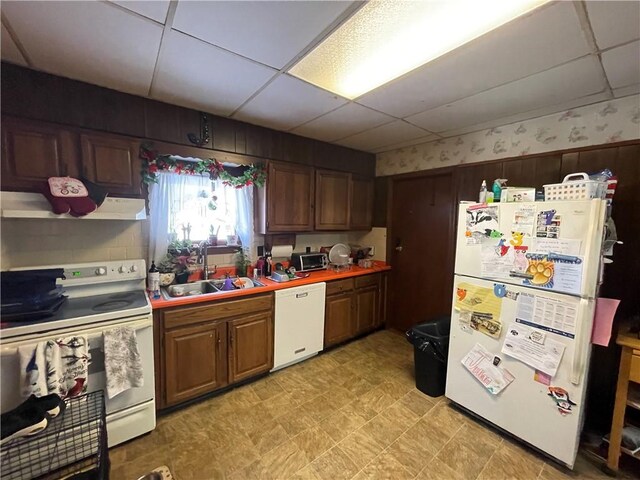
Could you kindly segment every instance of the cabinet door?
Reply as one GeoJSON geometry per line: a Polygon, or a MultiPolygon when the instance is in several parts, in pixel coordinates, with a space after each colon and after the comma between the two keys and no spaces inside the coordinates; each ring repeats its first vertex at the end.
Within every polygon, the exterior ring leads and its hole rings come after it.
{"type": "Polygon", "coordinates": [[[354,322],[354,309],[355,305],[354,301],[353,292],[343,294],[333,295],[326,297],[325,314],[324,341],[325,347],[339,343],[353,337],[355,333],[354,322]]]}
{"type": "Polygon", "coordinates": [[[379,285],[355,290],[356,312],[355,316],[356,320],[356,334],[358,334],[372,330],[377,326],[379,310],[378,295],[379,285]]]}
{"type": "Polygon", "coordinates": [[[226,365],[226,322],[217,322],[193,327],[181,328],[165,332],[164,339],[166,391],[166,405],[170,406],[199,396],[217,389],[227,384],[226,365]]]}
{"type": "Polygon", "coordinates": [[[109,193],[136,196],[141,196],[141,163],[138,152],[139,143],[129,138],[109,135],[89,134],[81,134],[82,158],[82,172],[87,179],[104,187],[109,193]]]}
{"type": "Polygon", "coordinates": [[[349,227],[349,217],[351,201],[351,175],[347,173],[323,170],[316,170],[315,195],[316,200],[315,207],[315,230],[347,230],[349,227]]]}
{"type": "Polygon", "coordinates": [[[229,382],[234,383],[270,370],[273,365],[273,313],[268,312],[232,320],[228,322],[229,334],[229,382]]]}
{"type": "Polygon", "coordinates": [[[39,191],[43,181],[54,176],[77,176],[77,137],[71,132],[48,124],[11,119],[4,117],[2,127],[2,190],[39,191]]]}
{"type": "Polygon", "coordinates": [[[266,198],[267,204],[267,219],[266,228],[267,232],[288,232],[309,231],[313,230],[313,168],[308,166],[275,162],[269,162],[266,198]]]}
{"type": "Polygon", "coordinates": [[[351,205],[350,212],[350,230],[370,230],[372,226],[374,191],[374,180],[355,176],[352,179],[351,205]]]}

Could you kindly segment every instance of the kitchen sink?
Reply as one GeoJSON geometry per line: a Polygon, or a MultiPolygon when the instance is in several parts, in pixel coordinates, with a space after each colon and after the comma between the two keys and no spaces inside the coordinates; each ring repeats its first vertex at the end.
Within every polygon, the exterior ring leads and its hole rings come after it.
{"type": "Polygon", "coordinates": [[[242,289],[234,286],[234,290],[223,290],[225,279],[216,279],[214,280],[203,280],[191,283],[171,285],[165,288],[161,288],[161,295],[166,300],[205,295],[237,291],[244,289],[251,288],[264,287],[264,284],[256,280],[252,280],[253,285],[246,285],[242,289]]]}

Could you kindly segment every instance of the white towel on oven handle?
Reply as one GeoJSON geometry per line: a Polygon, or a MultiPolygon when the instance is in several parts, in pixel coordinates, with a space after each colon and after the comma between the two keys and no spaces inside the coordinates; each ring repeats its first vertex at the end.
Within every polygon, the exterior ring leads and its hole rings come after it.
{"type": "Polygon", "coordinates": [[[126,390],[135,387],[142,387],[144,383],[143,369],[136,336],[135,330],[129,327],[119,327],[103,332],[104,340],[105,372],[106,373],[107,393],[108,398],[112,398],[126,390]]]}
{"type": "Polygon", "coordinates": [[[33,394],[37,396],[47,395],[47,377],[46,373],[45,352],[46,342],[41,342],[35,345],[18,346],[21,388],[20,389],[21,395],[26,398],[33,394]]]}
{"type": "Polygon", "coordinates": [[[64,398],[74,397],[85,393],[87,389],[88,367],[90,360],[87,338],[82,336],[73,336],[44,341],[28,346],[22,346],[18,348],[22,387],[20,392],[25,398],[32,394],[39,396],[55,393],[64,398]]]}

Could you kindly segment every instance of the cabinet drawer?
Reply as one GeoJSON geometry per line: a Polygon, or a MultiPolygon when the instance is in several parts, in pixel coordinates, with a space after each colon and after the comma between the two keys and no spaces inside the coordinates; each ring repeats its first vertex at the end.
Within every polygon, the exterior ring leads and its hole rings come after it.
{"type": "Polygon", "coordinates": [[[169,329],[181,326],[198,323],[205,321],[222,319],[272,309],[272,294],[267,294],[237,300],[223,301],[198,306],[181,308],[170,311],[164,312],[164,328],[169,329]]]}
{"type": "Polygon", "coordinates": [[[369,275],[360,276],[355,278],[355,288],[361,288],[379,284],[380,278],[380,274],[371,274],[369,275]]]}
{"type": "Polygon", "coordinates": [[[631,367],[630,371],[629,380],[640,384],[640,355],[633,354],[631,362],[631,367]]]}
{"type": "Polygon", "coordinates": [[[326,288],[326,295],[330,295],[339,293],[351,290],[353,290],[354,286],[354,282],[352,278],[348,279],[328,282],[327,281],[326,288]]]}

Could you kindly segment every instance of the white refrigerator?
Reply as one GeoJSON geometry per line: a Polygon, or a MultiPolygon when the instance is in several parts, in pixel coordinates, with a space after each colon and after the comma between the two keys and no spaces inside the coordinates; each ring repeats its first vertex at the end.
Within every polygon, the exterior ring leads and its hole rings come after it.
{"type": "Polygon", "coordinates": [[[583,420],[596,295],[601,273],[601,252],[607,203],[603,200],[570,201],[490,204],[485,208],[477,204],[462,202],[459,207],[452,316],[446,390],[446,396],[461,406],[572,468],[576,457],[583,420]]]}

